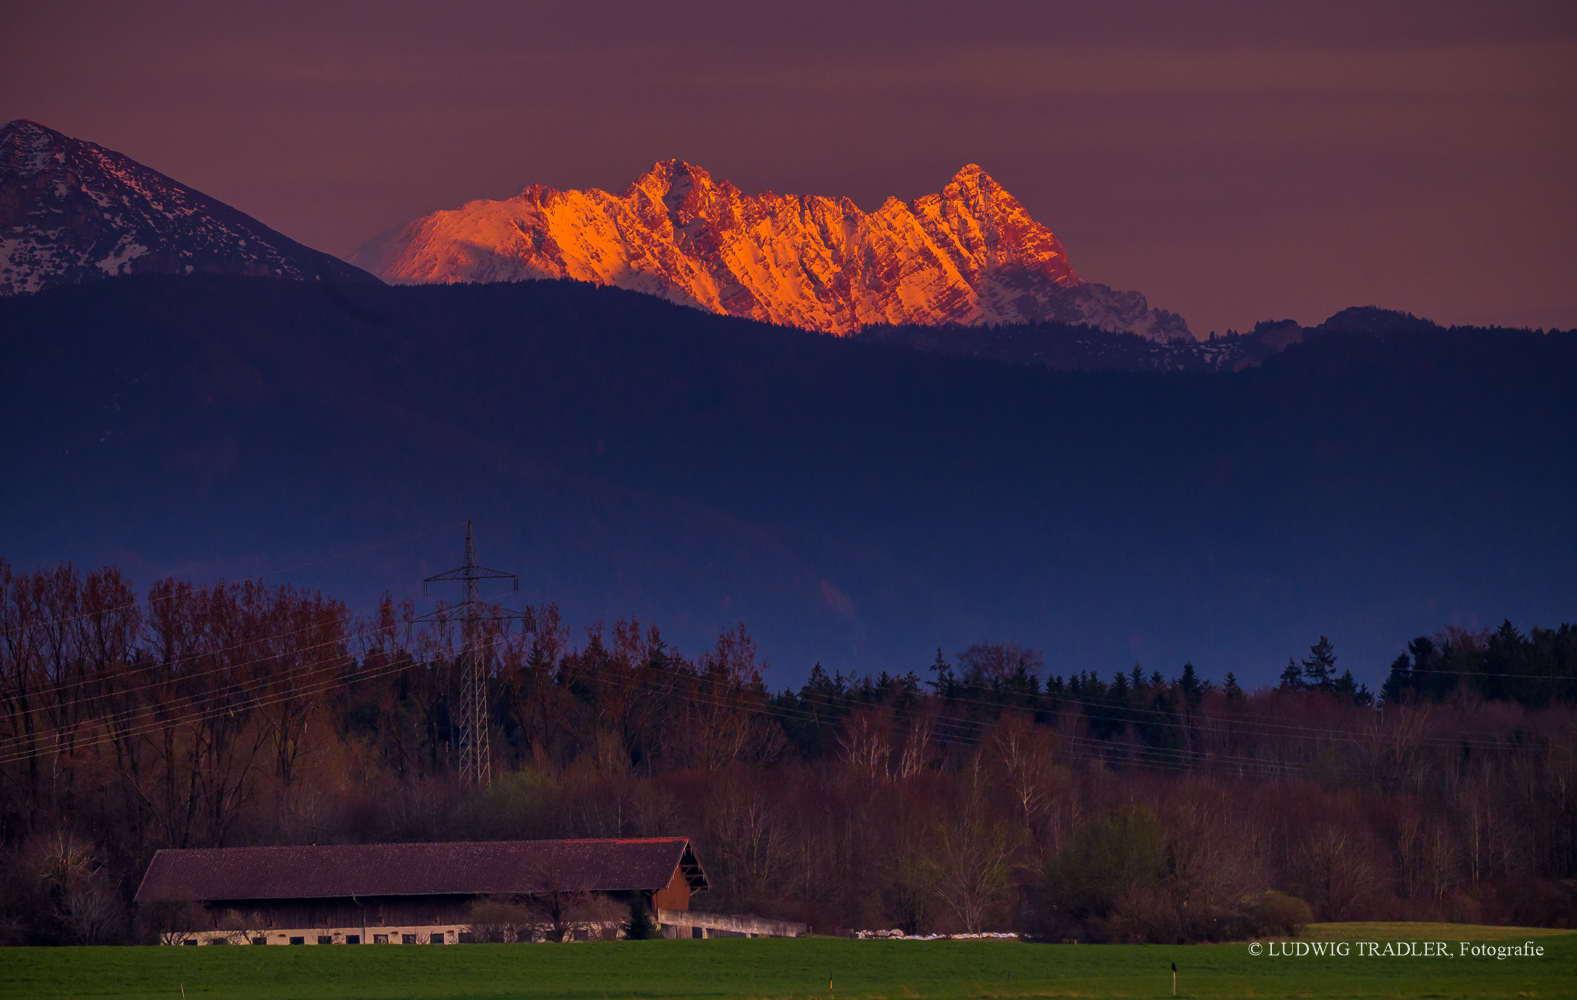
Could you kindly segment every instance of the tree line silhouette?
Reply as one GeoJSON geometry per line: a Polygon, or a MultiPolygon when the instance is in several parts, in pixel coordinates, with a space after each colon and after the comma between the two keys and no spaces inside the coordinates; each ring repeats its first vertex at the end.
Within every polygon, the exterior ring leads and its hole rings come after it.
{"type": "Polygon", "coordinates": [[[1012,929],[1051,940],[1216,940],[1291,929],[1310,919],[1434,919],[1570,926],[1577,920],[1577,628],[1443,632],[1409,641],[1377,695],[1353,680],[1324,636],[1269,689],[1246,691],[1230,673],[1217,685],[1194,669],[1052,674],[1037,649],[985,641],[905,674],[847,677],[815,667],[799,690],[770,691],[761,655],[742,624],[690,655],[667,645],[657,626],[627,619],[574,634],[552,603],[527,609],[524,623],[484,622],[494,780],[484,790],[463,786],[455,772],[458,622],[385,599],[372,616],[295,587],[162,580],[141,595],[117,569],[17,571],[0,560],[0,938],[13,944],[138,940],[143,932],[129,901],[155,849],[266,844],[664,835],[691,835],[714,886],[698,907],[808,921],[817,929],[896,927],[908,932],[1012,929]]]}

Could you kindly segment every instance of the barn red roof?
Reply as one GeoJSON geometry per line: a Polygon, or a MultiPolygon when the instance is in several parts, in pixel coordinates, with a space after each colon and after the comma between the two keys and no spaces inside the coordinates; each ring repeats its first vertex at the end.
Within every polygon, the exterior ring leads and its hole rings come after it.
{"type": "Polygon", "coordinates": [[[254,847],[157,851],[137,894],[136,902],[277,899],[431,895],[536,894],[553,891],[604,891],[659,890],[667,886],[679,866],[693,891],[707,888],[707,879],[685,838],[469,842],[328,846],[254,847]]]}

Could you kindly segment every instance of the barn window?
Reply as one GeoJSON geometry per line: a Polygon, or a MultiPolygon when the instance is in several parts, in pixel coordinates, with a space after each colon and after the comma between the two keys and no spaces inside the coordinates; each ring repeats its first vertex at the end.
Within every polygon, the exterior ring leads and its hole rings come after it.
{"type": "Polygon", "coordinates": [[[411,945],[418,943],[418,936],[415,934],[401,934],[402,944],[411,945]]]}
{"type": "Polygon", "coordinates": [[[317,944],[324,945],[332,944],[333,940],[332,936],[320,935],[317,938],[317,944]]]}
{"type": "Polygon", "coordinates": [[[374,944],[389,944],[389,934],[374,934],[374,944]]]}
{"type": "Polygon", "coordinates": [[[346,936],[346,944],[353,944],[358,945],[361,943],[360,939],[360,935],[351,934],[346,936]]]}
{"type": "Polygon", "coordinates": [[[267,945],[267,937],[261,936],[251,938],[251,943],[254,945],[267,945]]]}
{"type": "Polygon", "coordinates": [[[289,938],[289,945],[305,945],[305,940],[304,936],[293,936],[289,938]]]}

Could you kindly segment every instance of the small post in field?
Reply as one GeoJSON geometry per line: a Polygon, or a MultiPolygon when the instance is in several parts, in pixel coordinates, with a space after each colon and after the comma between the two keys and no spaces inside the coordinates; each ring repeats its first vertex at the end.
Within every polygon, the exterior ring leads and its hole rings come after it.
{"type": "Polygon", "coordinates": [[[1171,963],[1172,977],[1172,996],[1176,998],[1176,993],[1177,967],[1175,962],[1171,963]]]}

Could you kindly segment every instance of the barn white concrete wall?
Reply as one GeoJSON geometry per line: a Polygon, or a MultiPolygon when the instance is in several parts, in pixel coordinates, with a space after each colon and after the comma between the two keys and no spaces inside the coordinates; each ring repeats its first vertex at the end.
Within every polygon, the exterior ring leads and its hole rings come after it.
{"type": "MultiPolygon", "coordinates": [[[[223,931],[211,930],[178,934],[166,934],[160,942],[167,945],[198,946],[228,945],[357,944],[456,944],[461,942],[460,934],[469,932],[469,925],[398,925],[339,927],[223,931]]],[[[571,938],[576,941],[605,940],[623,936],[622,928],[614,924],[576,925],[571,938]]],[[[539,930],[545,934],[550,928],[545,925],[539,930]]]]}
{"type": "Polygon", "coordinates": [[[808,934],[808,925],[796,922],[773,920],[747,915],[722,915],[690,910],[682,911],[658,909],[657,920],[663,931],[664,936],[670,938],[736,936],[761,937],[799,937],[808,934]]]}

